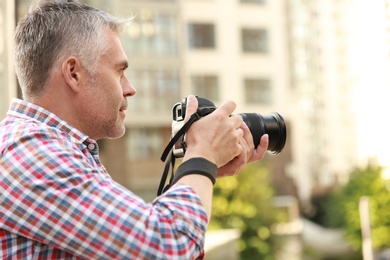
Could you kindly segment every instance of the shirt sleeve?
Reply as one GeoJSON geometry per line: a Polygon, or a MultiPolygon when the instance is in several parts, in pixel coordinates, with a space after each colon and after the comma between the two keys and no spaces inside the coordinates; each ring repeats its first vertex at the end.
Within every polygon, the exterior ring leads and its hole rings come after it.
{"type": "Polygon", "coordinates": [[[128,190],[112,180],[108,175],[102,172],[86,158],[87,149],[82,150],[60,133],[45,130],[28,133],[16,139],[5,148],[0,156],[0,213],[0,227],[8,231],[88,259],[196,259],[203,258],[204,235],[207,227],[207,215],[197,194],[188,186],[176,185],[164,194],[148,204],[128,190]]]}

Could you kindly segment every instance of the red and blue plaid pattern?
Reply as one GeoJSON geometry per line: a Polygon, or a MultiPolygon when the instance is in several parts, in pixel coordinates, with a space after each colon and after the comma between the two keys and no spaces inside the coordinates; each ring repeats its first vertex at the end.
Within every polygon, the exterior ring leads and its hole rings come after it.
{"type": "Polygon", "coordinates": [[[0,123],[0,259],[191,259],[201,259],[204,255],[203,249],[204,237],[207,225],[207,216],[198,196],[189,186],[176,185],[164,194],[148,204],[134,194],[111,179],[98,157],[98,146],[96,142],[53,114],[40,107],[22,100],[14,99],[5,119],[0,123]]]}

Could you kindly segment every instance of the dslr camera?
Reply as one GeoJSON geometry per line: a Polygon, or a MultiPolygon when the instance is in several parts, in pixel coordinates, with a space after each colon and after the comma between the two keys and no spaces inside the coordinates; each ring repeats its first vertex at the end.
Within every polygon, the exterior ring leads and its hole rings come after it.
{"type": "MultiPolygon", "coordinates": [[[[285,146],[287,134],[285,122],[282,116],[277,111],[264,116],[258,113],[243,113],[239,114],[250,130],[252,135],[255,149],[259,145],[260,139],[262,135],[267,134],[269,135],[269,143],[268,150],[270,153],[277,154],[281,152],[285,146]]],[[[172,127],[172,138],[181,129],[184,124],[184,119],[186,114],[187,98],[175,104],[172,109],[173,114],[172,127]]],[[[201,109],[205,108],[212,112],[217,108],[212,101],[206,98],[200,97],[196,97],[198,101],[198,109],[201,109]]],[[[183,140],[178,140],[173,147],[173,153],[176,158],[180,158],[184,156],[183,140]]]]}

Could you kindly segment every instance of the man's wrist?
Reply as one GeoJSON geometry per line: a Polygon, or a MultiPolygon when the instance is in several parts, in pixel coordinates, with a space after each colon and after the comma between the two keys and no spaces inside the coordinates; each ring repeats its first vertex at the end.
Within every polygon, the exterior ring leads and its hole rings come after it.
{"type": "Polygon", "coordinates": [[[177,169],[173,180],[172,185],[176,183],[180,179],[185,176],[189,175],[194,174],[202,175],[209,178],[214,185],[216,181],[216,178],[217,166],[213,163],[206,159],[201,157],[197,157],[195,158],[191,158],[183,162],[177,169]]]}

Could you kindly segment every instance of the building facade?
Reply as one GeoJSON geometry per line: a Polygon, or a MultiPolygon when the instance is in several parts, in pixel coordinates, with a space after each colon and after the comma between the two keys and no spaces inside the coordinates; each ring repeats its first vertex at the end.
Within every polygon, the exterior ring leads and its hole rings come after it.
{"type": "Polygon", "coordinates": [[[390,37],[389,30],[390,19],[389,14],[389,0],[383,0],[376,1],[370,4],[362,0],[355,0],[352,10],[353,16],[353,26],[351,28],[351,40],[354,44],[351,49],[354,59],[351,65],[353,73],[354,84],[356,89],[356,107],[357,117],[359,159],[364,163],[376,163],[385,168],[387,178],[390,178],[390,158],[388,155],[388,148],[390,145],[390,139],[387,137],[390,130],[390,124],[385,119],[390,108],[390,104],[388,101],[390,94],[389,83],[390,85],[390,59],[389,52],[390,48],[389,41],[390,37]],[[368,123],[368,120],[373,123],[368,123]]]}
{"type": "MultiPolygon", "coordinates": [[[[271,167],[273,182],[278,195],[294,195],[304,202],[309,201],[313,193],[322,189],[347,180],[347,172],[356,162],[356,141],[354,135],[354,114],[350,106],[351,84],[349,76],[348,35],[348,0],[333,1],[323,0],[318,1],[292,0],[269,1],[263,0],[159,0],[125,1],[82,0],[84,2],[119,16],[134,15],[134,21],[123,34],[123,46],[128,56],[130,65],[127,74],[137,91],[137,95],[129,99],[126,121],[127,133],[122,139],[99,141],[102,159],[114,179],[148,200],[155,195],[164,165],[159,158],[171,135],[172,106],[190,93],[210,98],[218,105],[230,98],[237,102],[237,113],[257,112],[265,115],[275,110],[283,115],[288,127],[287,143],[283,152],[278,155],[267,155],[265,161],[271,167]]],[[[11,96],[17,96],[17,89],[9,55],[12,51],[10,37],[0,39],[0,112],[4,115],[11,96]]],[[[17,0],[15,6],[8,1],[0,3],[0,28],[12,36],[14,21],[26,11],[29,1],[17,0]],[[8,17],[16,12],[16,19],[8,17]]]]}
{"type": "MultiPolygon", "coordinates": [[[[286,8],[285,1],[271,1],[219,0],[207,1],[179,0],[181,17],[180,23],[182,27],[182,55],[183,59],[182,84],[182,92],[209,97],[218,105],[227,100],[234,100],[237,104],[236,113],[259,113],[265,115],[273,111],[280,112],[289,126],[291,121],[289,102],[289,83],[290,79],[286,19],[284,14],[286,8]]],[[[270,166],[272,174],[272,183],[279,195],[297,195],[296,186],[291,177],[286,174],[286,170],[291,163],[291,147],[292,133],[288,127],[287,142],[284,151],[278,155],[270,155],[265,158],[264,163],[270,166]]]]}
{"type": "Polygon", "coordinates": [[[15,3],[12,1],[1,1],[0,4],[0,118],[4,117],[7,111],[9,104],[11,98],[17,96],[16,81],[13,64],[12,46],[13,42],[13,37],[12,33],[14,29],[15,25],[15,3]]]}
{"type": "Polygon", "coordinates": [[[292,114],[292,128],[295,135],[292,154],[294,159],[291,171],[296,180],[301,198],[310,198],[313,194],[322,192],[328,188],[338,184],[345,183],[348,179],[348,173],[356,163],[356,147],[355,116],[351,100],[353,91],[353,86],[350,72],[349,33],[350,1],[319,1],[289,0],[288,5],[289,49],[291,73],[290,95],[292,114]]]}

